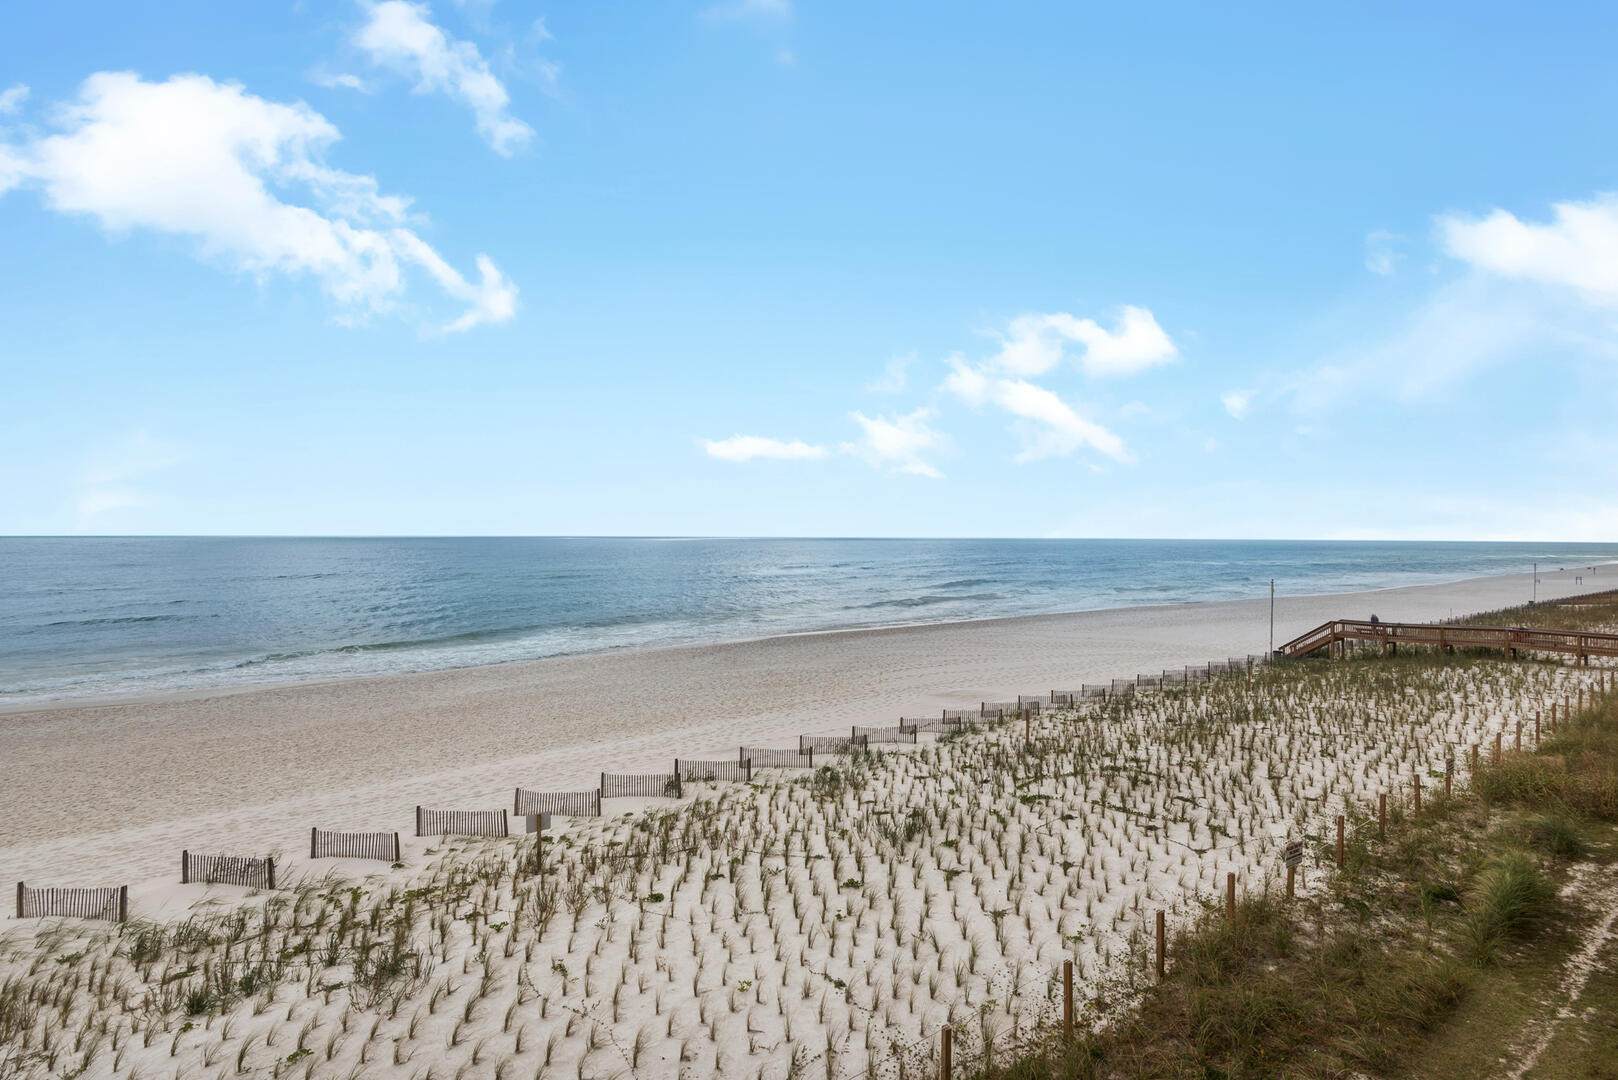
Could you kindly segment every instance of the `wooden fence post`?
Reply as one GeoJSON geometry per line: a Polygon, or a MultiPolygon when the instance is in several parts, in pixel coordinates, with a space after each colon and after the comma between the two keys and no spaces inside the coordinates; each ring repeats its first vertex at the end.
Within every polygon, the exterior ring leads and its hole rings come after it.
{"type": "Polygon", "coordinates": [[[1294,898],[1295,867],[1288,865],[1286,880],[1286,896],[1289,901],[1294,898]]]}
{"type": "Polygon", "coordinates": [[[25,882],[19,881],[16,887],[16,918],[20,920],[24,917],[24,904],[25,882]]]}
{"type": "Polygon", "coordinates": [[[188,851],[182,849],[182,873],[181,884],[189,884],[189,862],[188,851]]]}
{"type": "Polygon", "coordinates": [[[128,917],[128,886],[124,885],[119,887],[119,923],[126,922],[128,917]]]}
{"type": "Polygon", "coordinates": [[[941,1080],[951,1080],[952,1054],[952,1033],[949,1025],[944,1025],[941,1030],[941,1045],[940,1076],[941,1080]]]}
{"type": "Polygon", "coordinates": [[[1474,774],[1478,771],[1479,765],[1479,749],[1478,744],[1471,744],[1470,752],[1471,762],[1471,770],[1474,774]]]}
{"type": "Polygon", "coordinates": [[[1522,723],[1519,719],[1516,724],[1514,749],[1519,752],[1522,750],[1522,723]]]}
{"type": "Polygon", "coordinates": [[[1064,1040],[1071,1045],[1073,1038],[1074,1009],[1073,992],[1073,967],[1071,959],[1065,959],[1063,967],[1064,1001],[1064,1040]]]}
{"type": "Polygon", "coordinates": [[[1536,748],[1541,740],[1541,723],[1540,712],[1536,710],[1534,722],[1534,735],[1536,748]]]}
{"type": "Polygon", "coordinates": [[[317,841],[318,827],[311,827],[310,846],[310,859],[313,860],[317,858],[317,841]]]}
{"type": "Polygon", "coordinates": [[[1343,867],[1345,860],[1344,823],[1344,814],[1338,814],[1336,824],[1337,829],[1336,838],[1336,862],[1339,869],[1343,867]]]}
{"type": "Polygon", "coordinates": [[[1500,764],[1502,753],[1502,736],[1500,732],[1496,732],[1494,743],[1493,763],[1496,765],[1500,764]]]}
{"type": "Polygon", "coordinates": [[[1031,742],[1031,711],[1026,705],[1023,709],[1023,717],[1025,724],[1025,743],[1031,742]]]}
{"type": "Polygon", "coordinates": [[[272,857],[268,859],[268,873],[267,875],[268,889],[272,890],[276,889],[275,861],[272,857]]]}
{"type": "Polygon", "coordinates": [[[1413,808],[1415,813],[1420,813],[1421,809],[1421,780],[1419,775],[1413,775],[1412,779],[1413,785],[1413,808]]]}
{"type": "Polygon", "coordinates": [[[1156,928],[1156,976],[1160,980],[1164,977],[1166,948],[1165,931],[1165,913],[1160,910],[1156,914],[1155,924],[1156,928]]]}
{"type": "Polygon", "coordinates": [[[1227,872],[1226,891],[1226,911],[1228,920],[1233,920],[1235,915],[1236,876],[1234,872],[1227,872]]]}
{"type": "Polygon", "coordinates": [[[1378,799],[1378,817],[1379,839],[1385,840],[1386,836],[1386,793],[1380,793],[1378,799]]]}
{"type": "Polygon", "coordinates": [[[397,831],[393,833],[394,843],[394,847],[393,862],[400,862],[402,858],[400,840],[400,835],[397,831]]]}
{"type": "Polygon", "coordinates": [[[418,838],[423,835],[423,808],[418,804],[415,809],[415,833],[418,838]]]}

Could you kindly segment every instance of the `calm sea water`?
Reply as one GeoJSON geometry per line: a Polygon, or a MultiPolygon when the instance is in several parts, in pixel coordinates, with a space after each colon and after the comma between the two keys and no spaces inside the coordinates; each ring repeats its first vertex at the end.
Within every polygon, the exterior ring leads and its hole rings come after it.
{"type": "Polygon", "coordinates": [[[737,639],[792,632],[1261,596],[1273,576],[1284,593],[1323,593],[1419,584],[1547,566],[1580,565],[1618,558],[1618,545],[1201,541],[564,539],[0,538],[0,703],[447,668],[625,647],[737,639]]]}

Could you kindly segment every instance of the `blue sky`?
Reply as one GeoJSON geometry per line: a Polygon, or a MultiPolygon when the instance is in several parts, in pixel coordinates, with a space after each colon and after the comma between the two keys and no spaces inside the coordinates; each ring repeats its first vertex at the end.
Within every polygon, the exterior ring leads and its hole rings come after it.
{"type": "Polygon", "coordinates": [[[944,535],[1586,539],[1618,538],[1618,153],[1612,5],[877,5],[778,0],[646,5],[536,4],[525,0],[135,5],[64,2],[0,10],[0,492],[0,533],[944,535]]]}

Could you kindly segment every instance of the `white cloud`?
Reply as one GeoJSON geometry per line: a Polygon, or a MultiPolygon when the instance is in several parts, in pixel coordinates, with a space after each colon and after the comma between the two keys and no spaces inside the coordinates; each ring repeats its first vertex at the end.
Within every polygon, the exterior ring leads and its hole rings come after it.
{"type": "Polygon", "coordinates": [[[1114,330],[1109,331],[1090,318],[1079,318],[1067,313],[1031,314],[1014,317],[1001,337],[1002,348],[992,362],[994,367],[1011,375],[1036,376],[1048,372],[1064,360],[1068,343],[1077,343],[1085,347],[1078,363],[1091,376],[1124,376],[1171,362],[1177,356],[1177,347],[1147,308],[1132,305],[1124,307],[1114,330]]]}
{"type": "Polygon", "coordinates": [[[30,95],[30,89],[27,85],[18,83],[0,92],[0,115],[13,115],[17,113],[30,95]]]}
{"type": "Polygon", "coordinates": [[[370,55],[371,61],[397,69],[415,79],[417,92],[442,92],[473,111],[478,132],[498,154],[507,155],[533,138],[533,129],[508,113],[509,96],[502,82],[494,75],[474,44],[455,39],[431,22],[429,7],[400,0],[369,3],[363,0],[369,19],[354,37],[355,44],[370,55]]]}
{"type": "Polygon", "coordinates": [[[849,415],[863,428],[860,442],[843,444],[841,449],[878,468],[890,468],[897,472],[940,478],[943,474],[926,459],[933,454],[948,449],[948,439],[927,423],[934,415],[933,410],[923,407],[905,415],[868,417],[857,411],[849,415]]]}
{"type": "Polygon", "coordinates": [[[103,72],[86,79],[77,100],[58,111],[58,131],[15,146],[0,145],[0,192],[11,182],[38,185],[48,206],[63,213],[88,215],[110,232],[144,229],[194,238],[205,258],[251,274],[312,274],[351,317],[393,309],[406,288],[405,272],[412,267],[426,272],[447,295],[468,307],[444,329],[457,330],[512,317],[517,292],[488,258],[478,255],[479,281],[469,281],[404,224],[409,199],[381,194],[375,179],[325,166],[322,151],[340,137],[336,128],[303,103],[279,104],[251,95],[237,83],[217,83],[202,75],[177,75],[162,83],[145,82],[137,74],[103,72]],[[285,200],[297,192],[306,204],[285,200]]]}
{"type": "Polygon", "coordinates": [[[797,61],[795,54],[790,48],[783,48],[777,50],[775,57],[776,62],[780,65],[786,67],[795,66],[797,61]]]}
{"type": "Polygon", "coordinates": [[[1120,437],[1103,426],[1081,416],[1054,392],[1025,380],[1000,377],[966,365],[958,358],[951,358],[952,370],[943,387],[974,407],[991,404],[1029,423],[1023,426],[1024,448],[1015,459],[1019,464],[1051,456],[1065,456],[1088,447],[1115,461],[1126,463],[1134,458],[1120,437]]]}
{"type": "Polygon", "coordinates": [[[317,85],[327,88],[336,89],[349,89],[364,93],[370,93],[372,88],[360,77],[351,73],[334,73],[316,69],[308,74],[308,78],[317,85]]]}
{"type": "Polygon", "coordinates": [[[1572,289],[1591,302],[1606,306],[1618,305],[1618,194],[1608,193],[1586,201],[1553,204],[1553,222],[1533,225],[1500,208],[1479,221],[1444,215],[1438,219],[1441,238],[1449,254],[1492,274],[1572,289]]]}
{"type": "Polygon", "coordinates": [[[1381,276],[1391,276],[1396,272],[1398,263],[1405,257],[1398,247],[1403,238],[1399,235],[1383,229],[1377,229],[1366,235],[1365,242],[1365,265],[1368,270],[1381,276]]]}
{"type": "Polygon", "coordinates": [[[866,386],[867,392],[896,393],[905,389],[908,381],[908,370],[918,362],[918,355],[913,352],[892,357],[888,362],[881,378],[866,386]]]}
{"type": "Polygon", "coordinates": [[[1233,418],[1239,420],[1244,419],[1250,409],[1253,393],[1248,390],[1232,390],[1221,395],[1220,400],[1228,414],[1233,418]]]}
{"type": "Polygon", "coordinates": [[[824,446],[808,444],[801,441],[786,441],[739,434],[723,440],[704,440],[704,446],[708,455],[718,459],[736,462],[744,462],[759,458],[782,460],[814,460],[826,457],[828,452],[824,446]]]}

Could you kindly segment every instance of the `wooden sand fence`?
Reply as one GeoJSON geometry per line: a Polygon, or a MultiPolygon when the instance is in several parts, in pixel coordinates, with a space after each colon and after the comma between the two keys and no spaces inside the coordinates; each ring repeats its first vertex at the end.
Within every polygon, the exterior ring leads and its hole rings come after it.
{"type": "Polygon", "coordinates": [[[856,753],[866,749],[866,741],[861,737],[855,738],[836,736],[822,736],[800,735],[799,744],[800,751],[812,751],[818,755],[822,754],[831,755],[856,753]]]}
{"type": "Polygon", "coordinates": [[[601,773],[599,790],[602,798],[634,797],[643,798],[680,798],[683,792],[679,773],[661,774],[619,774],[601,773]]]}
{"type": "Polygon", "coordinates": [[[416,836],[443,835],[504,838],[510,835],[508,813],[505,809],[469,811],[428,809],[418,805],[416,809],[416,836]]]}
{"type": "Polygon", "coordinates": [[[737,757],[739,762],[750,761],[755,769],[762,768],[814,768],[814,749],[778,749],[741,746],[737,757]]]}
{"type": "Polygon", "coordinates": [[[121,922],[128,921],[128,887],[83,888],[65,887],[30,888],[20,880],[16,886],[16,919],[58,917],[103,920],[121,922]]]}
{"type": "Polygon", "coordinates": [[[218,856],[194,854],[188,851],[182,851],[181,884],[197,883],[234,885],[264,890],[274,890],[276,886],[275,860],[271,857],[218,856]]]}
{"type": "Polygon", "coordinates": [[[862,740],[865,746],[876,743],[913,744],[918,742],[917,730],[905,727],[902,723],[896,727],[870,727],[852,726],[851,740],[862,740]]]}
{"type": "Polygon", "coordinates": [[[945,715],[925,718],[901,718],[899,724],[901,729],[919,733],[948,734],[966,729],[972,722],[964,718],[945,715]]]}
{"type": "Polygon", "coordinates": [[[311,827],[310,848],[310,859],[331,857],[368,859],[391,862],[398,862],[402,858],[398,832],[363,832],[355,833],[325,831],[311,827]]]}
{"type": "Polygon", "coordinates": [[[564,792],[542,792],[518,788],[515,792],[513,814],[522,817],[541,813],[575,817],[595,817],[601,815],[601,789],[564,792]]]}
{"type": "Polygon", "coordinates": [[[736,761],[726,760],[699,760],[675,759],[674,770],[682,782],[751,782],[753,768],[751,760],[744,758],[736,761]]]}

